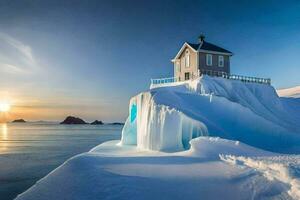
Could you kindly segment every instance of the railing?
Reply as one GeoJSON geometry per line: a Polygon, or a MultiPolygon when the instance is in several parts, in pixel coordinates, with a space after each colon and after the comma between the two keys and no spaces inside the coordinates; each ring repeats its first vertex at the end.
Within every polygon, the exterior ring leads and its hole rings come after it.
{"type": "Polygon", "coordinates": [[[267,78],[263,78],[251,77],[246,76],[234,75],[230,75],[228,79],[235,80],[239,80],[243,82],[251,82],[255,83],[266,84],[271,85],[271,79],[267,78]]]}
{"type": "Polygon", "coordinates": [[[229,74],[225,72],[209,70],[200,70],[200,74],[203,74],[211,76],[222,77],[228,79],[235,80],[239,80],[243,82],[250,82],[255,83],[266,84],[271,85],[271,79],[269,78],[260,78],[256,77],[244,76],[239,75],[229,74]]]}
{"type": "Polygon", "coordinates": [[[154,85],[159,84],[163,84],[170,83],[179,82],[178,78],[174,77],[169,77],[171,78],[165,78],[155,79],[151,79],[151,84],[154,85]]]}
{"type": "MultiPolygon", "coordinates": [[[[198,71],[198,75],[193,75],[192,73],[191,79],[194,79],[199,77],[202,75],[207,75],[216,77],[220,77],[232,80],[238,80],[244,82],[249,82],[253,83],[266,84],[271,85],[271,79],[267,78],[262,78],[245,76],[230,74],[221,71],[205,70],[202,69],[198,71]]],[[[176,77],[172,77],[168,78],[152,79],[151,80],[151,85],[167,84],[170,83],[180,82],[180,80],[176,77]]]]}

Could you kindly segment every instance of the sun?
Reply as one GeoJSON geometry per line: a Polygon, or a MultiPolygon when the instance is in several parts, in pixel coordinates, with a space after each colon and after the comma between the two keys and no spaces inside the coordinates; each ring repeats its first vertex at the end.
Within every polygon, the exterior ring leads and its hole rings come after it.
{"type": "Polygon", "coordinates": [[[1,102],[0,103],[0,112],[8,112],[9,111],[11,106],[10,105],[9,103],[1,102]]]}

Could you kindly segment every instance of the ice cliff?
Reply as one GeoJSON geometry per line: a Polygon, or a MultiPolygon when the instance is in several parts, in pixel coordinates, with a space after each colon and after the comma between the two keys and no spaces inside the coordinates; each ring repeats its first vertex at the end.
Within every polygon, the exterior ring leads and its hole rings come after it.
{"type": "Polygon", "coordinates": [[[136,144],[139,148],[156,150],[171,151],[182,150],[189,147],[189,141],[193,138],[205,135],[207,135],[207,128],[201,121],[195,120],[187,116],[183,113],[175,109],[163,104],[160,105],[156,103],[152,92],[145,92],[147,93],[142,93],[131,99],[130,104],[130,116],[126,122],[122,132],[122,144],[136,144]]]}
{"type": "Polygon", "coordinates": [[[300,133],[300,103],[299,99],[280,98],[273,87],[269,85],[252,83],[246,83],[234,80],[230,80],[214,77],[204,76],[194,80],[178,83],[174,83],[167,86],[160,85],[155,87],[152,85],[150,90],[139,94],[130,100],[129,111],[129,115],[122,132],[122,144],[133,144],[142,149],[146,149],[168,151],[179,151],[190,147],[189,140],[203,135],[216,136],[227,139],[238,140],[252,146],[276,152],[287,153],[299,153],[300,133]]]}

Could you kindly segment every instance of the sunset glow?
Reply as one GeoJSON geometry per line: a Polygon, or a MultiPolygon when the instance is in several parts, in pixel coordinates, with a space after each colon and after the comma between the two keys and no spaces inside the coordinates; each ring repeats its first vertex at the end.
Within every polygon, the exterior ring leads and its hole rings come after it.
{"type": "Polygon", "coordinates": [[[0,112],[8,112],[9,111],[11,107],[9,103],[5,102],[0,102],[0,112]]]}

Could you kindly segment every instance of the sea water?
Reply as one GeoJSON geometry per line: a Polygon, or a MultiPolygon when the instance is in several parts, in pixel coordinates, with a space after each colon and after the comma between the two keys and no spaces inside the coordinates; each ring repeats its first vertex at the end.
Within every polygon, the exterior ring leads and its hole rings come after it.
{"type": "Polygon", "coordinates": [[[1,200],[6,200],[15,198],[18,194],[23,192],[31,186],[37,181],[46,175],[60,165],[69,158],[77,154],[89,151],[92,148],[105,141],[116,139],[120,139],[121,135],[122,126],[118,125],[61,125],[57,123],[41,122],[39,123],[14,123],[0,124],[0,196],[1,200]]]}

